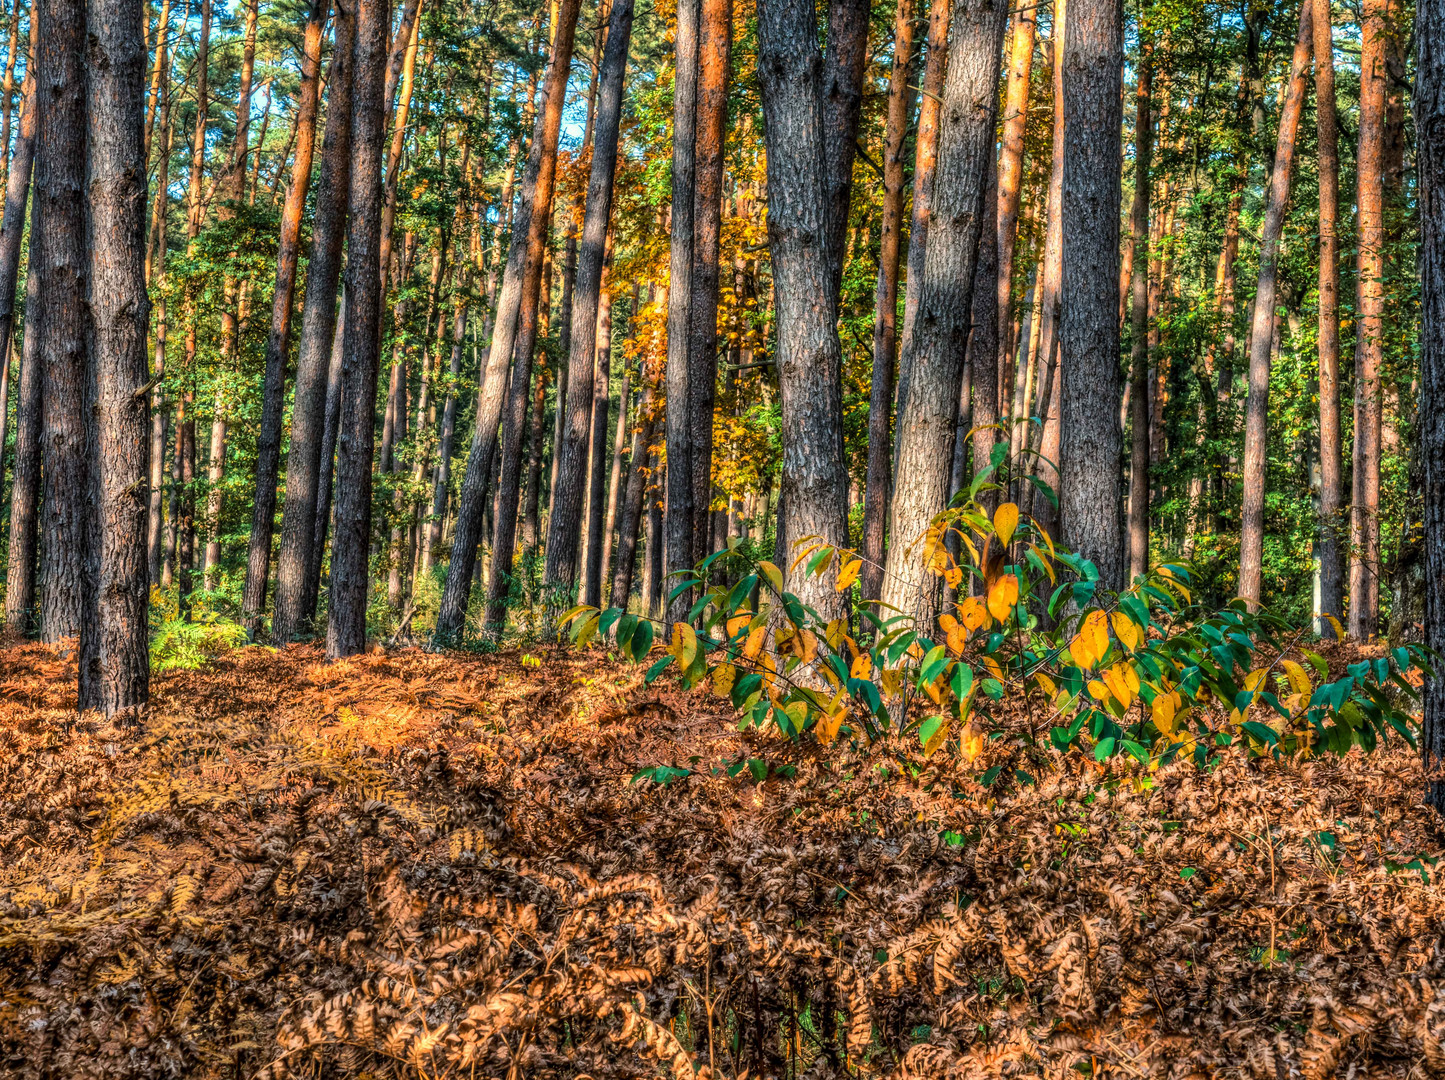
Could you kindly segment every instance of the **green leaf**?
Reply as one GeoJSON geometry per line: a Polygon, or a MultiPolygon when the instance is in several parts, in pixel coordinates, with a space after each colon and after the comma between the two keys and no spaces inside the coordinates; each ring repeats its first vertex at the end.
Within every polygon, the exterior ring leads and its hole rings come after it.
{"type": "Polygon", "coordinates": [[[946,646],[939,645],[933,647],[924,658],[916,684],[921,688],[926,686],[934,681],[948,662],[946,646]]]}
{"type": "MultiPolygon", "coordinates": [[[[630,638],[630,656],[634,662],[642,662],[650,652],[654,639],[654,631],[651,621],[641,618],[630,638]]],[[[649,672],[649,683],[656,676],[649,672]]]]}
{"type": "Polygon", "coordinates": [[[635,783],[645,779],[664,786],[678,779],[691,775],[691,770],[664,765],[641,770],[634,774],[630,782],[635,783]]]}
{"type": "Polygon", "coordinates": [[[1190,867],[1186,867],[1180,870],[1180,877],[1184,880],[1188,880],[1195,876],[1198,872],[1196,868],[1190,867]]]}
{"type": "Polygon", "coordinates": [[[765,761],[759,758],[752,758],[747,761],[747,765],[755,781],[760,782],[766,779],[768,772],[768,767],[765,761]]]}
{"type": "Polygon", "coordinates": [[[927,748],[934,735],[938,732],[945,722],[945,716],[930,716],[921,723],[918,732],[919,738],[922,745],[927,748]]]}
{"type": "Polygon", "coordinates": [[[1094,755],[1097,761],[1102,762],[1112,755],[1114,752],[1116,740],[1113,736],[1102,738],[1095,746],[1094,755]]]}
{"type": "Polygon", "coordinates": [[[655,681],[675,658],[670,653],[662,657],[649,668],[645,678],[645,683],[650,684],[655,681]]]}

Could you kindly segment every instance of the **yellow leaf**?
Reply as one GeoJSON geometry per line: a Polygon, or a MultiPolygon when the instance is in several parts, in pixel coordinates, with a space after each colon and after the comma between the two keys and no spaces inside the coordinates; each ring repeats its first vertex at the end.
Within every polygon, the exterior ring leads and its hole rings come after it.
{"type": "Polygon", "coordinates": [[[1295,662],[1287,659],[1281,661],[1281,665],[1284,669],[1294,691],[1298,694],[1308,696],[1312,689],[1311,681],[1302,666],[1295,662]]]}
{"type": "Polygon", "coordinates": [[[1035,679],[1041,691],[1048,697],[1052,699],[1057,694],[1056,685],[1050,677],[1040,672],[1035,674],[1035,679]]]}
{"type": "Polygon", "coordinates": [[[820,717],[814,729],[820,741],[825,745],[830,744],[837,736],[839,730],[847,714],[846,709],[837,709],[820,717]]]}
{"type": "Polygon", "coordinates": [[[1171,694],[1160,693],[1156,695],[1151,707],[1151,713],[1154,724],[1159,731],[1166,736],[1171,734],[1173,730],[1175,717],[1175,703],[1171,694]]]}
{"type": "Polygon", "coordinates": [[[804,665],[811,664],[816,656],[818,639],[810,630],[800,630],[799,655],[804,665]]]}
{"type": "Polygon", "coordinates": [[[987,628],[990,623],[989,613],[982,600],[977,597],[969,597],[959,603],[960,616],[964,626],[971,632],[981,628],[987,628]]]}
{"type": "Polygon", "coordinates": [[[1132,705],[1138,690],[1138,680],[1131,668],[1124,664],[1115,664],[1103,673],[1103,680],[1112,694],[1126,710],[1132,705]],[[1130,675],[1134,675],[1131,684],[1130,675]]]}
{"type": "Polygon", "coordinates": [[[1098,679],[1088,681],[1088,689],[1092,697],[1101,704],[1107,703],[1110,694],[1105,684],[1098,679]]]}
{"type": "Polygon", "coordinates": [[[717,696],[725,698],[730,695],[736,676],[736,667],[730,663],[725,663],[718,666],[712,674],[713,689],[717,696]]]}
{"type": "Polygon", "coordinates": [[[951,588],[956,590],[962,582],[963,578],[963,570],[956,565],[952,565],[944,569],[943,574],[946,584],[951,588]]]}
{"type": "Polygon", "coordinates": [[[1121,643],[1131,651],[1138,648],[1142,640],[1142,635],[1138,626],[1128,615],[1121,611],[1116,611],[1111,618],[1115,634],[1121,643]]]}
{"type": "Polygon", "coordinates": [[[759,567],[775,592],[779,593],[783,592],[783,576],[781,570],[772,562],[764,560],[759,562],[759,567]]]}
{"type": "Polygon", "coordinates": [[[1019,586],[1017,576],[1012,574],[1004,574],[996,580],[989,592],[987,607],[990,613],[1001,623],[1006,622],[1018,600],[1019,586]]]}
{"type": "Polygon", "coordinates": [[[1344,642],[1346,636],[1344,629],[1339,621],[1335,616],[1327,614],[1325,617],[1329,622],[1333,628],[1338,641],[1344,642]]]}
{"type": "MultiPolygon", "coordinates": [[[[799,565],[808,559],[808,557],[820,548],[826,546],[821,543],[815,542],[805,547],[801,551],[794,559],[789,568],[789,573],[796,571],[799,565]]],[[[806,543],[809,538],[804,538],[795,543],[795,548],[806,543]]]]}
{"type": "Polygon", "coordinates": [[[942,718],[942,721],[923,746],[924,757],[930,757],[946,740],[950,726],[949,718],[942,718]]]}
{"type": "Polygon", "coordinates": [[[1109,646],[1106,614],[1099,609],[1089,613],[1083,621],[1078,632],[1070,644],[1070,652],[1078,666],[1085,668],[1091,668],[1097,665],[1107,652],[1109,646]]]}
{"type": "Polygon", "coordinates": [[[1006,547],[1010,542],[1018,524],[1019,516],[1019,507],[1010,501],[999,506],[994,515],[993,522],[995,531],[1001,544],[1006,547]]]}
{"type": "Polygon", "coordinates": [[[971,762],[977,759],[982,752],[985,744],[985,734],[970,721],[963,731],[960,740],[960,748],[966,760],[971,762]]]}
{"type": "Polygon", "coordinates": [[[866,653],[860,653],[854,659],[850,668],[850,678],[869,680],[872,670],[872,662],[870,656],[866,653]]]}
{"type": "Polygon", "coordinates": [[[1001,683],[1006,681],[1005,675],[1000,665],[993,657],[985,656],[983,660],[984,665],[992,677],[1001,683]]]}
{"type": "Polygon", "coordinates": [[[728,619],[726,626],[728,636],[730,639],[737,635],[747,628],[751,620],[752,616],[750,612],[743,612],[728,619]]]}
{"type": "Polygon", "coordinates": [[[1030,549],[1035,555],[1049,576],[1052,585],[1057,583],[1057,577],[1051,561],[1041,548],[1036,544],[1030,544],[1030,549]]]}
{"type": "Polygon", "coordinates": [[[749,633],[743,649],[744,658],[751,659],[757,658],[763,646],[766,633],[766,627],[758,627],[749,633]]]}
{"type": "Polygon", "coordinates": [[[674,623],[672,639],[672,653],[678,658],[679,666],[684,671],[690,667],[696,658],[698,649],[698,644],[695,630],[689,624],[682,622],[674,623]]]}
{"type": "Polygon", "coordinates": [[[858,557],[844,562],[840,567],[837,578],[836,591],[843,592],[850,588],[858,578],[863,562],[858,557]]]}

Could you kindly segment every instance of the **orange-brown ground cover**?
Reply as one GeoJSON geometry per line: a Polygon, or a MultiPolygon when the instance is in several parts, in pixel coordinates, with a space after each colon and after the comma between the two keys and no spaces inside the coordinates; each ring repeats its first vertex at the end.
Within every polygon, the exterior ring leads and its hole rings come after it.
{"type": "Polygon", "coordinates": [[[33,644],[0,651],[0,1075],[21,1077],[298,1076],[990,1076],[1445,1076],[1445,895],[1435,871],[1399,868],[1445,848],[1440,825],[1419,803],[1420,765],[1400,743],[1373,756],[1290,764],[1229,759],[1207,775],[1187,766],[1109,774],[1091,761],[1023,758],[1005,737],[968,769],[951,757],[804,751],[737,734],[717,698],[641,684],[639,669],[565,651],[463,658],[406,651],[326,665],[313,649],[241,650],[201,669],[157,678],[153,714],[142,730],[116,731],[73,713],[73,670],[33,644]],[[637,769],[662,763],[694,769],[666,787],[628,781],[637,769]],[[711,771],[748,755],[771,763],[766,781],[711,771]],[[984,763],[1009,761],[1002,782],[987,791],[971,779],[984,763]]]}

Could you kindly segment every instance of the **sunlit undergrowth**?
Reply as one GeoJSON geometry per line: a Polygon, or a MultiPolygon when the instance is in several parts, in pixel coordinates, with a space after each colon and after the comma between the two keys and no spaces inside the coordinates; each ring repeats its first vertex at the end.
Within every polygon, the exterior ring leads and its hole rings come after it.
{"type": "MultiPolygon", "coordinates": [[[[34,644],[0,651],[0,1074],[21,1077],[281,1076],[534,1077],[1131,1076],[1439,1076],[1445,1033],[1445,899],[1435,866],[1445,839],[1419,799],[1420,764],[1403,742],[1303,760],[1217,747],[1208,768],[1068,752],[1041,741],[1032,784],[1018,777],[1016,738],[986,739],[971,764],[907,738],[820,747],[737,726],[730,704],[601,654],[542,649],[478,658],[408,650],[325,665],[316,649],[238,650],[201,668],[157,677],[155,711],[141,730],[107,730],[73,713],[73,669],[34,644]],[[685,773],[665,786],[630,778],[662,761],[685,773]]],[[[1378,653],[1331,644],[1319,649],[1331,679],[1378,653]]]]}

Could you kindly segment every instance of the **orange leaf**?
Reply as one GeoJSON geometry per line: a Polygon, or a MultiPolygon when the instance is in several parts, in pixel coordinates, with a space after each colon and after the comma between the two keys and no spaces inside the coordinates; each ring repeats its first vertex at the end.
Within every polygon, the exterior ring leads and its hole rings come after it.
{"type": "Polygon", "coordinates": [[[1017,575],[1007,574],[998,578],[990,589],[987,604],[989,612],[1001,623],[1006,622],[1018,600],[1019,586],[1017,575]]]}

